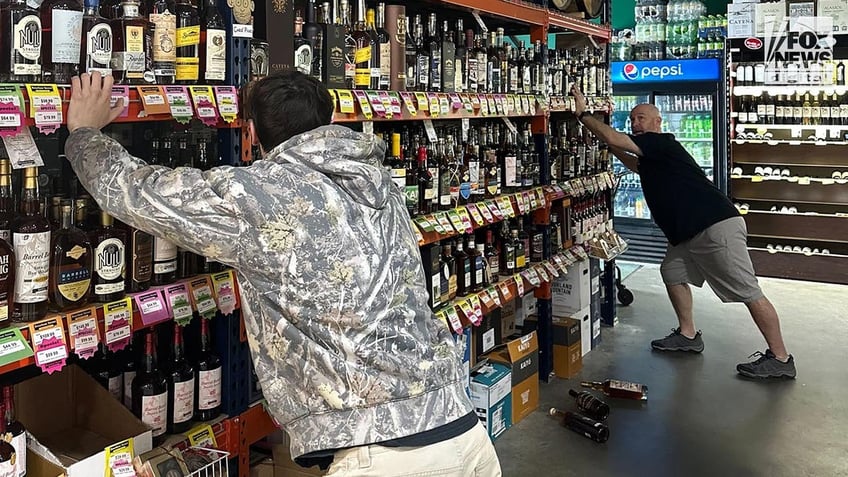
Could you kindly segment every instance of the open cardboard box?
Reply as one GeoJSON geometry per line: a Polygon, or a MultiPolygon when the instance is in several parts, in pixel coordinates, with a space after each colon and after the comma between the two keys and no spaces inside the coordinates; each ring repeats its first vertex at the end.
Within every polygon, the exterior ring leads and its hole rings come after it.
{"type": "Polygon", "coordinates": [[[66,477],[66,474],[63,468],[48,461],[33,451],[29,449],[27,451],[27,469],[26,467],[27,477],[66,477]]]}
{"type": "Polygon", "coordinates": [[[15,401],[16,417],[27,429],[34,439],[30,447],[48,462],[60,466],[69,477],[88,477],[105,475],[105,448],[128,438],[134,438],[134,450],[137,456],[152,449],[152,431],[77,365],[69,365],[60,372],[50,375],[45,374],[25,381],[15,386],[15,401]]]}

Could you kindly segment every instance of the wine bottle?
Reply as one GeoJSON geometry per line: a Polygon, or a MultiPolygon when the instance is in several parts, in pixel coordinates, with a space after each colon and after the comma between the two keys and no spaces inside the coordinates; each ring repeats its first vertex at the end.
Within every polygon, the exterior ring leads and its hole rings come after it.
{"type": "Polygon", "coordinates": [[[208,319],[201,319],[201,348],[196,364],[197,373],[195,394],[196,406],[195,419],[199,421],[210,421],[219,415],[221,403],[221,374],[222,368],[221,361],[212,349],[211,336],[208,319]]]}
{"type": "Polygon", "coordinates": [[[175,323],[173,335],[173,353],[167,377],[168,383],[168,433],[181,433],[187,431],[191,425],[191,419],[194,413],[195,397],[195,382],[194,369],[186,360],[184,354],[184,344],[181,326],[175,323]]]}
{"type": "MultiPolygon", "coordinates": [[[[0,470],[0,474],[5,475],[14,475],[18,477],[24,477],[26,474],[26,460],[27,436],[25,427],[16,419],[14,407],[14,387],[8,385],[3,387],[3,401],[5,409],[4,418],[1,420],[5,426],[5,430],[0,430],[12,446],[16,457],[14,464],[15,468],[15,474],[2,474],[2,470],[0,470]]],[[[2,445],[0,445],[0,456],[2,456],[2,445]]]]}
{"type": "Polygon", "coordinates": [[[120,402],[123,400],[124,388],[123,373],[115,358],[115,354],[108,350],[105,344],[101,342],[98,351],[92,359],[90,373],[92,376],[120,402]]]}
{"type": "Polygon", "coordinates": [[[168,405],[167,394],[168,396],[167,382],[158,366],[154,332],[150,331],[145,336],[145,351],[140,364],[140,368],[131,385],[132,393],[133,413],[151,428],[154,440],[158,441],[164,435],[167,425],[168,405]]]}
{"type": "Polygon", "coordinates": [[[639,400],[647,400],[648,387],[646,385],[618,380],[611,380],[609,379],[602,382],[586,381],[581,381],[581,386],[598,390],[611,397],[639,400]]]}
{"type": "Polygon", "coordinates": [[[133,409],[132,392],[132,385],[137,374],[137,357],[134,352],[132,342],[122,351],[123,363],[123,381],[124,385],[123,402],[125,407],[131,410],[133,409]]]}
{"type": "Polygon", "coordinates": [[[606,442],[609,437],[609,430],[607,425],[576,413],[560,410],[555,408],[551,408],[549,414],[554,417],[561,419],[561,425],[573,431],[597,442],[602,443],[606,442]]]}
{"type": "Polygon", "coordinates": [[[575,398],[579,409],[590,417],[601,421],[606,420],[609,415],[610,411],[609,405],[597,398],[587,391],[579,392],[572,389],[569,391],[569,395],[575,398]]]}

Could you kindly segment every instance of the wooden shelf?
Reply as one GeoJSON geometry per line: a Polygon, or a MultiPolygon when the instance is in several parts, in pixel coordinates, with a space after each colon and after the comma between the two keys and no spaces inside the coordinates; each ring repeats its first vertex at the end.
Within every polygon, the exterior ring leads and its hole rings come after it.
{"type": "Polygon", "coordinates": [[[777,85],[759,85],[757,86],[734,86],[732,90],[733,96],[760,96],[764,93],[768,92],[771,96],[784,95],[792,95],[798,93],[804,94],[808,92],[812,94],[818,94],[823,93],[831,95],[835,93],[840,95],[848,92],[848,86],[844,85],[799,85],[795,86],[777,85]]]}
{"type": "Polygon", "coordinates": [[[743,216],[746,222],[749,235],[767,238],[794,240],[811,240],[836,242],[843,243],[848,235],[848,217],[839,217],[831,215],[785,214],[765,212],[749,212],[743,216]]]}
{"type": "Polygon", "coordinates": [[[734,146],[732,152],[732,162],[759,164],[763,165],[812,166],[831,164],[835,167],[848,167],[848,158],[844,154],[844,150],[837,147],[823,147],[812,144],[806,144],[790,147],[777,147],[761,143],[757,144],[748,143],[734,146]]]}
{"type": "Polygon", "coordinates": [[[732,179],[731,191],[734,199],[738,201],[750,199],[755,200],[768,200],[786,203],[810,203],[848,205],[848,186],[839,184],[825,185],[819,182],[814,182],[808,185],[802,185],[785,181],[772,180],[755,183],[745,179],[732,179]]]}
{"type": "Polygon", "coordinates": [[[611,30],[609,26],[596,24],[580,19],[574,18],[552,10],[549,13],[549,27],[553,27],[575,32],[583,33],[603,42],[609,42],[611,38],[611,30]]]}
{"type": "Polygon", "coordinates": [[[758,248],[749,248],[750,254],[756,274],[760,276],[843,284],[848,282],[848,276],[844,272],[848,267],[848,256],[840,255],[813,255],[807,256],[802,253],[786,252],[769,253],[768,251],[758,248]]]}

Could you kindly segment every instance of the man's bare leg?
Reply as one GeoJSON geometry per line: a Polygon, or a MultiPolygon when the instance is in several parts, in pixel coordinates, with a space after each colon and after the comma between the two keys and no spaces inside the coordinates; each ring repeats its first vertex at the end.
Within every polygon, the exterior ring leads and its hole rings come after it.
{"type": "Polygon", "coordinates": [[[785,362],[789,356],[782,338],[779,320],[777,313],[774,307],[766,297],[763,297],[746,304],[755,322],[765,339],[770,349],[777,359],[785,362]]]}
{"type": "Polygon", "coordinates": [[[667,291],[678,319],[681,332],[682,335],[691,339],[695,337],[696,333],[693,317],[693,300],[691,290],[689,285],[685,283],[684,284],[666,285],[667,291]]]}

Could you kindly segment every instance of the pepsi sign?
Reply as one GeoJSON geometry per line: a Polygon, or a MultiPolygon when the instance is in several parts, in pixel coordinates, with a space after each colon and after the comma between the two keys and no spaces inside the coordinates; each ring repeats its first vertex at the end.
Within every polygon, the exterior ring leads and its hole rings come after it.
{"type": "Polygon", "coordinates": [[[713,58],[707,59],[671,60],[647,61],[615,62],[611,64],[611,76],[613,84],[650,83],[657,83],[691,81],[717,81],[721,79],[719,59],[713,58]]]}

